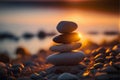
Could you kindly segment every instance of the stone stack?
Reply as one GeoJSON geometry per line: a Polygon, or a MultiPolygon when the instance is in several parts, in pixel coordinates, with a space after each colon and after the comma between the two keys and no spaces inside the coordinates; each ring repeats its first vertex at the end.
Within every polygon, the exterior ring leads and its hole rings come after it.
{"type": "Polygon", "coordinates": [[[80,62],[84,59],[85,55],[82,51],[75,52],[75,50],[81,47],[81,43],[77,41],[81,40],[80,39],[79,34],[76,32],[74,32],[77,28],[78,27],[76,23],[69,21],[61,21],[57,26],[57,30],[60,34],[61,32],[61,34],[53,38],[53,41],[59,44],[57,45],[55,45],[51,47],[50,48],[51,51],[58,52],[58,53],[53,54],[47,57],[46,61],[48,61],[46,62],[54,65],[57,66],[69,66],[78,65],[79,63],[80,62]]]}

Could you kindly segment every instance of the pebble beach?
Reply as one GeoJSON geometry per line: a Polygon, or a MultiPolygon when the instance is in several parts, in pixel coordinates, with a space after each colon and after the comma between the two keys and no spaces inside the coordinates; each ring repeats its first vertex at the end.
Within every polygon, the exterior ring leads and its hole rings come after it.
{"type": "MultiPolygon", "coordinates": [[[[82,43],[78,42],[80,39],[75,31],[77,28],[78,27],[76,23],[68,21],[61,21],[57,26],[57,31],[61,34],[53,38],[53,42],[54,41],[59,44],[51,46],[50,49],[52,52],[51,54],[47,55],[44,56],[39,54],[33,55],[32,56],[27,53],[28,52],[20,48],[18,51],[19,58],[15,60],[10,60],[7,56],[3,55],[0,56],[1,57],[0,62],[0,80],[119,80],[120,78],[120,43],[115,45],[111,47],[100,47],[96,49],[91,50],[89,54],[87,54],[84,52],[80,50],[75,50],[78,49],[80,46],[81,48],[82,43]]],[[[47,51],[41,50],[40,53],[45,54],[47,53],[47,51]]]]}

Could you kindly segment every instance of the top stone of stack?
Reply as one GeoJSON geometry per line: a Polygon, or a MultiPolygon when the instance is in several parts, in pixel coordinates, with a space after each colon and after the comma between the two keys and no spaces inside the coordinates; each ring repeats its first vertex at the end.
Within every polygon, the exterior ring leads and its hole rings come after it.
{"type": "Polygon", "coordinates": [[[77,27],[77,24],[71,21],[62,21],[58,23],[57,28],[58,32],[63,33],[70,33],[77,29],[78,25],[77,27]]]}

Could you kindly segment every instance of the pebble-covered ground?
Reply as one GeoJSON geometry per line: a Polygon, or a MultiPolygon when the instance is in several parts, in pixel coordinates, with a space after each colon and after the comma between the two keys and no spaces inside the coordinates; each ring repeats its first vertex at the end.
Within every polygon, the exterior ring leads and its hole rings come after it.
{"type": "Polygon", "coordinates": [[[97,49],[91,51],[91,53],[87,55],[86,56],[82,62],[81,61],[79,65],[67,66],[55,66],[48,64],[41,63],[41,61],[39,59],[40,56],[34,56],[27,61],[26,62],[22,61],[22,63],[8,63],[4,62],[4,60],[0,62],[0,80],[120,80],[120,44],[119,44],[117,45],[116,45],[111,48],[108,47],[108,48],[101,47],[97,49]]]}

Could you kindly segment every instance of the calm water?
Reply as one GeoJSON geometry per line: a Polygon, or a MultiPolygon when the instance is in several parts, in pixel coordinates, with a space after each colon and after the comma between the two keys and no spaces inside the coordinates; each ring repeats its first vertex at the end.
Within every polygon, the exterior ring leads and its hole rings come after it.
{"type": "MultiPolygon", "coordinates": [[[[1,9],[0,14],[0,32],[8,31],[13,33],[18,36],[21,37],[23,33],[28,32],[35,34],[40,30],[43,30],[47,32],[51,32],[53,31],[57,32],[56,29],[56,25],[57,25],[59,21],[63,20],[74,21],[78,24],[79,28],[77,30],[81,35],[82,40],[80,41],[84,42],[84,39],[89,39],[98,44],[103,40],[110,41],[117,37],[118,37],[118,35],[110,36],[103,35],[103,32],[106,31],[115,31],[119,32],[119,20],[118,15],[103,13],[88,11],[77,9],[63,9],[47,8],[44,7],[40,8],[17,8],[1,9]],[[89,35],[86,33],[90,31],[97,31],[98,33],[98,35],[89,35]]],[[[53,44],[52,39],[54,37],[48,37],[43,40],[41,40],[36,37],[33,38],[29,40],[21,39],[17,42],[10,40],[8,40],[0,41],[0,51],[7,51],[9,52],[11,57],[15,57],[14,53],[17,46],[22,46],[26,48],[33,54],[35,54],[38,50],[43,48],[48,49],[50,45],[52,45],[53,44]]]]}

